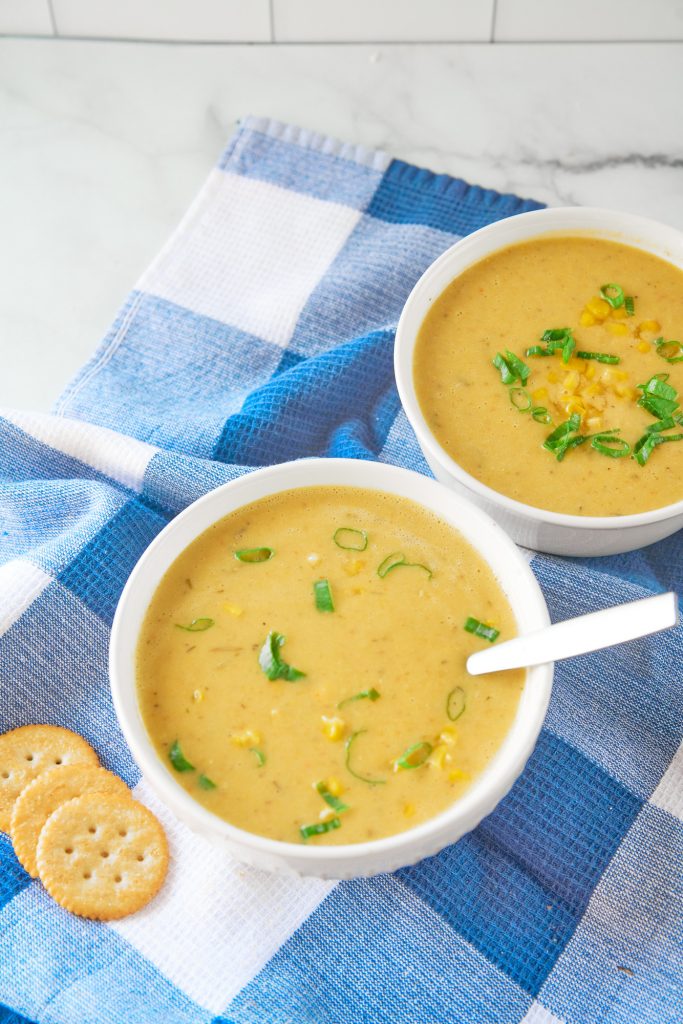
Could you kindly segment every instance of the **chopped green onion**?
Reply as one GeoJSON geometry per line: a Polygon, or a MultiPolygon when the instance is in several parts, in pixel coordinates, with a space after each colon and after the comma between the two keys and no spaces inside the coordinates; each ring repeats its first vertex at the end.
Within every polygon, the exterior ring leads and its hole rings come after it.
{"type": "Polygon", "coordinates": [[[527,355],[531,354],[538,355],[551,355],[561,348],[562,352],[562,358],[564,363],[568,362],[574,349],[576,344],[571,328],[557,328],[545,330],[541,336],[541,341],[546,342],[546,346],[544,350],[539,346],[534,346],[527,350],[527,355]]]}
{"type": "Polygon", "coordinates": [[[625,440],[617,437],[611,434],[600,434],[594,435],[591,441],[591,447],[603,455],[615,458],[619,458],[627,456],[631,453],[631,447],[625,440]]]}
{"type": "Polygon", "coordinates": [[[349,736],[345,743],[345,765],[350,774],[359,780],[371,785],[384,784],[387,780],[378,778],[373,778],[359,774],[351,766],[350,762],[353,745],[358,737],[368,731],[366,730],[358,730],[349,736]]]}
{"type": "Polygon", "coordinates": [[[599,353],[584,351],[577,351],[575,355],[577,359],[592,360],[602,363],[615,365],[620,363],[620,357],[603,353],[599,353]]]}
{"type": "Polygon", "coordinates": [[[633,448],[633,457],[641,467],[645,465],[655,448],[662,441],[662,436],[658,434],[645,434],[637,441],[633,448]]]}
{"type": "Polygon", "coordinates": [[[235,559],[245,563],[260,563],[268,561],[273,557],[275,553],[274,549],[267,547],[258,547],[260,548],[242,549],[234,552],[235,559]]]}
{"type": "Polygon", "coordinates": [[[624,291],[618,284],[610,283],[603,285],[600,289],[600,294],[605,301],[614,309],[618,308],[624,304],[625,300],[624,291]]]}
{"type": "Polygon", "coordinates": [[[208,776],[201,774],[198,779],[198,783],[200,788],[204,790],[212,790],[217,788],[217,784],[211,780],[208,776]]]}
{"type": "Polygon", "coordinates": [[[456,721],[464,713],[466,706],[466,697],[464,689],[460,686],[455,686],[449,693],[447,697],[446,708],[448,718],[452,721],[456,721]]]}
{"type": "Polygon", "coordinates": [[[550,424],[552,421],[550,416],[546,407],[539,406],[532,409],[531,412],[531,416],[536,422],[544,424],[550,424]]]}
{"type": "Polygon", "coordinates": [[[335,532],[333,536],[334,543],[340,548],[344,550],[364,551],[367,547],[368,541],[368,537],[366,531],[353,528],[343,527],[339,527],[335,532]]]}
{"type": "Polygon", "coordinates": [[[529,367],[518,357],[512,352],[506,349],[506,361],[517,379],[521,381],[522,385],[525,385],[531,372],[529,367]]]}
{"type": "Polygon", "coordinates": [[[646,433],[659,433],[672,428],[681,423],[681,417],[668,417],[665,419],[658,420],[644,428],[646,433]]]}
{"type": "Polygon", "coordinates": [[[419,767],[425,764],[433,749],[432,744],[426,741],[420,741],[407,748],[395,763],[395,770],[411,770],[419,767]]]}
{"type": "Polygon", "coordinates": [[[335,610],[331,591],[329,583],[327,579],[321,579],[314,582],[313,586],[316,609],[322,612],[332,612],[335,610]]]}
{"type": "Polygon", "coordinates": [[[517,379],[515,374],[505,358],[499,353],[497,353],[492,360],[493,365],[499,370],[501,377],[501,382],[504,384],[511,384],[517,379]]]}
{"type": "Polygon", "coordinates": [[[487,640],[492,643],[499,637],[500,631],[491,626],[485,624],[479,620],[470,616],[465,620],[464,629],[468,632],[479,637],[487,640]]]}
{"type": "Polygon", "coordinates": [[[185,757],[182,751],[178,740],[176,739],[172,744],[169,750],[168,756],[171,763],[175,770],[179,772],[194,771],[195,767],[185,757]]]}
{"type": "Polygon", "coordinates": [[[272,681],[279,679],[291,682],[303,678],[306,674],[285,662],[280,656],[280,648],[284,645],[286,637],[275,631],[270,631],[262,648],[259,655],[259,665],[266,676],[272,681]]]}
{"type": "Polygon", "coordinates": [[[321,835],[341,827],[341,822],[339,818],[335,817],[327,821],[304,826],[300,826],[300,834],[303,840],[306,840],[313,836],[321,835]]]}
{"type": "Polygon", "coordinates": [[[196,618],[188,625],[176,624],[176,628],[190,632],[200,632],[205,631],[212,627],[216,622],[210,618],[196,618]]]}
{"type": "Polygon", "coordinates": [[[636,404],[645,409],[660,420],[666,419],[673,415],[678,408],[678,393],[674,387],[665,382],[669,379],[669,374],[656,374],[645,383],[636,386],[644,393],[636,404]]]}
{"type": "Polygon", "coordinates": [[[518,387],[513,387],[509,389],[510,403],[520,412],[527,412],[530,410],[532,403],[530,397],[525,389],[518,387]]]}
{"type": "Polygon", "coordinates": [[[626,313],[628,317],[634,316],[635,311],[634,298],[631,296],[626,296],[624,300],[624,304],[626,313]]]}
{"type": "Polygon", "coordinates": [[[567,327],[566,328],[548,329],[544,331],[541,337],[541,341],[549,342],[560,342],[564,343],[566,337],[572,333],[571,328],[567,327]]]}
{"type": "Polygon", "coordinates": [[[264,753],[258,748],[253,747],[249,748],[250,752],[254,754],[257,764],[259,768],[264,766],[266,762],[266,757],[264,753]]]}
{"type": "Polygon", "coordinates": [[[360,700],[367,699],[373,702],[380,698],[380,693],[374,688],[370,688],[370,689],[362,691],[350,697],[345,699],[338,703],[337,708],[339,709],[348,704],[360,700]]]}
{"type": "Polygon", "coordinates": [[[430,579],[432,578],[432,571],[426,566],[419,563],[411,563],[407,562],[404,554],[400,552],[396,552],[387,556],[380,564],[377,570],[378,576],[383,579],[394,569],[398,567],[413,568],[417,568],[425,571],[430,579]]]}
{"type": "Polygon", "coordinates": [[[543,444],[544,448],[554,454],[559,461],[561,461],[569,447],[573,447],[576,439],[569,436],[577,432],[581,422],[579,414],[573,413],[568,420],[561,424],[548,436],[543,444]]]}
{"type": "Polygon", "coordinates": [[[548,349],[540,345],[535,345],[526,349],[526,356],[550,356],[554,353],[548,349]]]}
{"type": "Polygon", "coordinates": [[[683,362],[683,344],[676,340],[665,340],[662,336],[654,341],[657,354],[671,364],[683,362]]]}
{"type": "Polygon", "coordinates": [[[349,810],[349,806],[343,802],[340,798],[331,793],[324,781],[320,781],[315,786],[316,790],[326,803],[333,809],[339,813],[349,810]]]}

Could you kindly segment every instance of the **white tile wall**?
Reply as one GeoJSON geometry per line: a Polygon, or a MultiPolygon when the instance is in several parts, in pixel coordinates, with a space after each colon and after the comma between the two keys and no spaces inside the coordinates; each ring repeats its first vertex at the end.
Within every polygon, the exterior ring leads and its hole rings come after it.
{"type": "Polygon", "coordinates": [[[232,42],[269,42],[271,37],[269,0],[52,0],[58,35],[81,37],[100,37],[133,39],[232,42]]]}
{"type": "Polygon", "coordinates": [[[641,40],[657,41],[683,38],[683,0],[554,0],[497,0],[494,41],[618,41],[641,40]]]}
{"type": "Polygon", "coordinates": [[[0,0],[0,34],[52,35],[53,31],[48,0],[0,0]]]}
{"type": "Polygon", "coordinates": [[[493,0],[273,0],[273,34],[276,42],[382,41],[387,42],[420,41],[489,41],[492,35],[493,0]]]}

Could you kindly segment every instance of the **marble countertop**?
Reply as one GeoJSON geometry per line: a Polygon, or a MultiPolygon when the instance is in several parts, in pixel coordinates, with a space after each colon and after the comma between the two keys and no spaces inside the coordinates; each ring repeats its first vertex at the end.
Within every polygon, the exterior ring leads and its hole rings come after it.
{"type": "Polygon", "coordinates": [[[178,221],[233,130],[236,119],[248,113],[269,116],[389,152],[395,156],[487,186],[557,204],[605,205],[643,214],[683,227],[683,139],[680,124],[683,44],[469,44],[220,46],[5,39],[0,41],[0,332],[3,357],[0,405],[47,410],[108,327],[124,297],[178,221]]]}

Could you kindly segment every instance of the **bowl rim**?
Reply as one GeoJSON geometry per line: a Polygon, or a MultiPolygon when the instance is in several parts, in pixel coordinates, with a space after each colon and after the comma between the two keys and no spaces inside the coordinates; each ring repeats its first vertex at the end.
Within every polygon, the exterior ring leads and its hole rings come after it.
{"type": "Polygon", "coordinates": [[[434,480],[416,472],[389,464],[350,459],[312,458],[266,467],[247,473],[211,491],[191,504],[164,528],[141,555],[121,594],[112,626],[109,651],[110,686],[117,719],[137,765],[168,808],[182,807],[182,817],[204,835],[218,833],[235,847],[248,848],[275,861],[316,865],[319,869],[369,860],[394,867],[413,863],[422,840],[431,837],[433,845],[427,852],[433,854],[471,829],[498,804],[517,779],[534,748],[543,725],[552,687],[553,663],[529,668],[515,717],[499,750],[465,793],[441,813],[403,832],[364,842],[318,847],[272,839],[239,828],[205,808],[177,782],[154,748],[143,723],[136,693],[134,653],[149,600],[166,570],[194,539],[229,513],[267,495],[297,488],[322,486],[359,487],[404,496],[453,525],[486,561],[505,593],[522,633],[545,627],[550,621],[543,593],[524,556],[502,528],[482,510],[434,480]],[[485,555],[477,541],[493,545],[493,555],[485,555]],[[242,491],[261,491],[259,496],[239,500],[242,491]],[[350,470],[355,482],[335,479],[350,470]],[[186,533],[192,534],[180,544],[178,538],[186,533]],[[142,611],[135,609],[135,601],[143,603],[142,611]]]}
{"type": "MultiPolygon", "coordinates": [[[[422,447],[440,468],[471,491],[512,514],[544,524],[577,530],[628,530],[663,521],[683,513],[683,499],[651,510],[619,516],[586,516],[551,511],[519,501],[492,488],[469,473],[444,450],[428,426],[416,395],[413,377],[413,357],[419,329],[430,306],[442,293],[446,285],[441,285],[431,298],[427,296],[434,280],[448,267],[462,257],[467,259],[450,280],[454,280],[473,265],[497,250],[544,235],[600,236],[601,227],[606,238],[617,240],[614,236],[639,235],[666,240],[656,248],[679,247],[683,265],[683,232],[656,220],[608,208],[564,206],[525,212],[488,225],[460,239],[439,256],[422,274],[406,300],[397,327],[394,350],[394,369],[397,387],[404,412],[422,447]],[[510,230],[512,223],[528,225],[529,231],[511,242],[496,244],[496,239],[510,230]],[[417,317],[416,325],[409,322],[417,317]]],[[[622,237],[623,244],[653,253],[631,237],[622,237]]],[[[660,251],[652,254],[665,258],[660,251]]]]}

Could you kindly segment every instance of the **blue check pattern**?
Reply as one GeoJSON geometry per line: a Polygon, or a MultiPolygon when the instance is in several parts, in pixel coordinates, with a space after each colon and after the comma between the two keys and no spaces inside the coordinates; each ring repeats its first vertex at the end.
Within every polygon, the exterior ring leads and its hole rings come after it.
{"type": "MultiPolygon", "coordinates": [[[[167,522],[193,499],[252,468],[299,457],[326,455],[388,461],[429,473],[399,404],[392,373],[393,336],[400,310],[412,286],[429,263],[463,234],[540,204],[486,190],[288,126],[252,119],[242,123],[193,208],[125,305],[99,350],[63,395],[52,417],[6,412],[0,423],[0,728],[47,720],[75,728],[93,743],[105,764],[138,788],[141,777],[118,729],[109,694],[106,663],[108,633],[121,588],[140,554],[167,522]]],[[[172,871],[164,893],[127,927],[78,920],[56,906],[17,864],[9,840],[0,834],[0,1017],[2,1024],[391,1024],[679,1024],[683,1019],[683,630],[560,664],[547,721],[529,765],[507,798],[476,830],[437,856],[391,875],[306,889],[231,865],[170,832],[175,857],[199,866],[196,899],[210,876],[217,881],[196,915],[172,871]]],[[[556,620],[667,589],[683,589],[680,535],[635,553],[595,560],[534,556],[531,564],[556,620]]]]}

